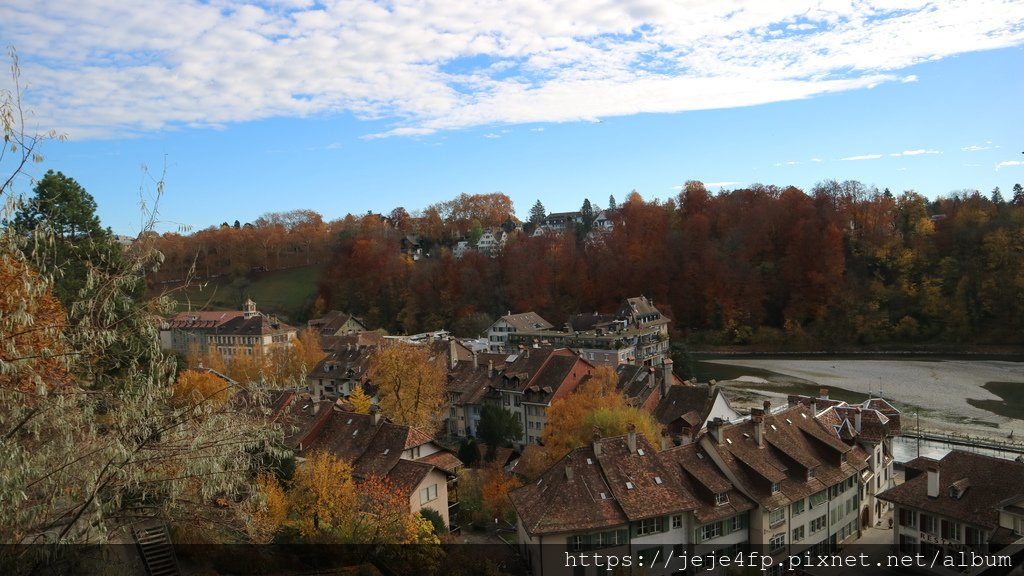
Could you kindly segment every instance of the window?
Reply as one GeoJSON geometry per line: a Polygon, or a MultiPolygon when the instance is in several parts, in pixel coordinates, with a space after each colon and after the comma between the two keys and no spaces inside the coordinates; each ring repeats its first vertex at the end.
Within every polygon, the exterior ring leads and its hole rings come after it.
{"type": "Polygon", "coordinates": [[[716,522],[702,526],[698,529],[699,533],[698,542],[702,542],[722,535],[722,522],[716,522]]]}
{"type": "Polygon", "coordinates": [[[785,519],[785,507],[780,508],[776,509],[769,512],[769,526],[774,527],[779,525],[783,523],[785,519]]]}
{"type": "Polygon", "coordinates": [[[915,528],[917,527],[917,512],[914,510],[904,508],[900,508],[899,513],[899,522],[900,526],[915,528]]]}
{"type": "Polygon", "coordinates": [[[574,536],[570,536],[567,540],[567,547],[572,551],[580,551],[584,549],[584,539],[582,535],[576,535],[574,536]]]}
{"type": "Polygon", "coordinates": [[[956,522],[948,520],[941,520],[941,532],[942,538],[949,540],[960,540],[960,525],[956,522]]]}
{"type": "Polygon", "coordinates": [[[827,520],[826,515],[822,515],[816,518],[811,521],[810,526],[810,531],[812,534],[817,532],[825,528],[827,520]]]}
{"type": "Polygon", "coordinates": [[[746,528],[746,514],[742,514],[730,518],[725,521],[725,528],[727,533],[735,532],[746,528]]]}
{"type": "Polygon", "coordinates": [[[920,517],[920,521],[921,525],[920,530],[927,533],[932,534],[937,534],[938,530],[938,523],[936,518],[932,516],[923,514],[920,517]]]}
{"type": "Polygon", "coordinates": [[[420,493],[420,497],[421,505],[437,499],[438,495],[438,487],[436,483],[431,486],[421,489],[420,493]]]}
{"type": "Polygon", "coordinates": [[[776,482],[773,482],[771,486],[771,493],[774,494],[779,492],[781,488],[780,483],[776,482]]]}
{"type": "Polygon", "coordinates": [[[809,508],[813,509],[826,503],[828,499],[828,495],[826,489],[819,492],[810,496],[809,501],[809,508]]]}
{"type": "Polygon", "coordinates": [[[728,493],[715,493],[715,501],[716,505],[723,505],[729,502],[728,493]]]}
{"type": "Polygon", "coordinates": [[[410,449],[411,457],[412,459],[416,459],[420,458],[420,446],[416,446],[410,449]]]}
{"type": "Polygon", "coordinates": [[[673,515],[671,518],[671,528],[676,529],[682,528],[682,515],[673,515]]]}
{"type": "Polygon", "coordinates": [[[805,527],[801,525],[801,526],[797,527],[792,530],[792,541],[797,542],[801,541],[805,536],[805,527]]]}
{"type": "Polygon", "coordinates": [[[791,517],[796,516],[803,513],[805,509],[805,499],[801,499],[791,504],[790,511],[791,517]]]}
{"type": "Polygon", "coordinates": [[[656,517],[658,518],[653,518],[642,520],[636,525],[636,535],[640,536],[657,533],[665,531],[665,517],[656,517]]]}
{"type": "Polygon", "coordinates": [[[515,395],[514,398],[514,406],[519,407],[521,404],[521,398],[519,395],[515,395]]]}
{"type": "Polygon", "coordinates": [[[779,534],[773,535],[769,542],[769,548],[771,553],[773,554],[780,551],[784,548],[785,544],[785,536],[784,532],[779,534]]]}

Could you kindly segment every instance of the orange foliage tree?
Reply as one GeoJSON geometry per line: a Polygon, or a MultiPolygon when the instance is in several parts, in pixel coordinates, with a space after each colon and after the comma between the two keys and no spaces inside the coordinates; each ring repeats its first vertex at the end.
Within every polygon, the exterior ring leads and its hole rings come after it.
{"type": "Polygon", "coordinates": [[[185,370],[179,373],[172,392],[173,400],[179,405],[193,405],[209,401],[214,408],[220,408],[230,397],[232,391],[230,383],[223,378],[207,370],[185,370]]]}
{"type": "Polygon", "coordinates": [[[624,396],[616,391],[617,376],[613,368],[604,366],[595,370],[592,376],[572,395],[554,401],[547,412],[547,420],[542,437],[547,462],[554,462],[574,448],[582,446],[591,441],[595,430],[605,437],[627,434],[629,424],[634,424],[637,432],[645,435],[653,446],[659,446],[660,427],[649,413],[629,405],[624,396]]]}
{"type": "Polygon", "coordinates": [[[370,360],[368,376],[378,388],[379,406],[382,413],[396,423],[415,427],[432,432],[439,426],[441,409],[445,401],[446,365],[443,355],[435,353],[431,347],[399,343],[383,346],[370,360]]]}
{"type": "Polygon", "coordinates": [[[38,392],[40,384],[48,388],[67,382],[68,376],[65,357],[66,347],[61,340],[61,332],[65,323],[64,310],[52,292],[24,262],[11,254],[3,253],[0,257],[0,388],[18,390],[31,396],[38,392]]]}

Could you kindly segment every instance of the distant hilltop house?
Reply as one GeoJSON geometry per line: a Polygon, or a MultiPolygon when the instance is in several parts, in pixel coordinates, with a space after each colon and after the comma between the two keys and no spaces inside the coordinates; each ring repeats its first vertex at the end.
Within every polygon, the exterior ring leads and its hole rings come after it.
{"type": "Polygon", "coordinates": [[[182,312],[162,322],[159,329],[160,343],[163,350],[181,354],[186,354],[193,351],[203,353],[215,349],[229,361],[236,356],[264,357],[274,346],[290,346],[296,337],[296,328],[279,321],[275,316],[267,316],[257,311],[255,302],[247,298],[242,311],[192,311],[182,312]]]}
{"type": "Polygon", "coordinates": [[[575,315],[566,323],[564,331],[511,324],[507,319],[512,315],[502,317],[488,332],[492,351],[500,349],[510,353],[522,346],[531,346],[538,343],[543,346],[567,347],[576,350],[589,362],[595,365],[610,365],[629,364],[659,366],[670,356],[670,344],[668,334],[669,319],[660,312],[649,298],[640,296],[626,299],[618,310],[612,314],[575,315]]]}
{"type": "Polygon", "coordinates": [[[475,247],[471,245],[469,240],[465,239],[458,241],[451,251],[454,258],[461,258],[467,253],[474,250],[486,255],[491,256],[498,254],[504,247],[508,239],[509,235],[506,231],[499,227],[492,227],[484,230],[477,242],[475,247]]]}
{"type": "Polygon", "coordinates": [[[349,314],[334,310],[332,310],[320,318],[309,320],[308,327],[317,330],[321,336],[339,336],[352,333],[368,331],[368,327],[358,318],[349,314]]]}
{"type": "Polygon", "coordinates": [[[939,460],[920,457],[907,463],[905,482],[878,495],[878,499],[892,503],[894,510],[893,544],[904,554],[922,554],[929,558],[938,554],[943,557],[966,557],[965,566],[952,569],[936,566],[935,573],[958,574],[978,574],[990,568],[996,568],[992,573],[1006,573],[997,569],[1021,565],[1024,560],[1024,463],[1016,462],[958,450],[954,450],[939,460]],[[977,556],[990,559],[979,564],[970,561],[977,556]],[[989,562],[1001,558],[1009,561],[997,565],[989,562]]]}
{"type": "MultiPolygon", "coordinates": [[[[578,212],[569,212],[549,213],[537,226],[533,232],[533,236],[543,236],[547,234],[560,234],[568,232],[574,232],[578,226],[585,223],[585,219],[582,213],[578,212]]],[[[602,210],[594,215],[590,231],[611,231],[614,227],[614,211],[608,210],[602,210]]]]}

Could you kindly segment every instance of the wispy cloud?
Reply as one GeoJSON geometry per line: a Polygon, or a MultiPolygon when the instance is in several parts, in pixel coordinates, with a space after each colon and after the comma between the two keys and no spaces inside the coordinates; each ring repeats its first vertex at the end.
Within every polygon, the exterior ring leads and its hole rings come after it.
{"type": "Polygon", "coordinates": [[[983,145],[972,145],[960,148],[963,151],[974,152],[979,151],[995,149],[999,148],[998,144],[993,146],[991,140],[983,145]]]}
{"type": "Polygon", "coordinates": [[[815,157],[813,158],[811,158],[810,161],[813,162],[818,163],[823,162],[823,160],[819,158],[815,157]]]}
{"type": "Polygon", "coordinates": [[[839,160],[846,161],[855,161],[875,159],[881,158],[883,156],[880,154],[868,154],[864,155],[852,156],[842,158],[839,160]]]}
{"type": "Polygon", "coordinates": [[[491,139],[497,139],[501,138],[501,135],[494,133],[488,133],[484,135],[484,138],[491,139]]]}
{"type": "Polygon", "coordinates": [[[999,170],[1000,168],[1016,166],[1024,166],[1024,161],[1004,161],[996,164],[996,170],[999,170]]]}
{"type": "Polygon", "coordinates": [[[750,106],[917,79],[900,71],[910,66],[963,53],[1024,45],[1024,3],[1011,0],[905,0],[893,8],[867,3],[823,3],[815,0],[769,3],[678,3],[620,2],[605,10],[593,10],[587,3],[554,4],[535,0],[485,1],[425,0],[318,2],[300,0],[251,4],[234,1],[167,0],[142,10],[104,0],[8,0],[0,4],[0,37],[21,50],[23,74],[33,82],[25,97],[42,129],[56,127],[74,137],[132,134],[187,127],[211,127],[271,117],[301,117],[348,112],[361,119],[386,121],[387,126],[364,138],[419,135],[474,126],[584,120],[628,115],[750,106]]]}
{"type": "Polygon", "coordinates": [[[706,187],[710,187],[717,188],[734,186],[740,183],[737,181],[721,181],[719,182],[708,182],[704,183],[706,187]]]}
{"type": "Polygon", "coordinates": [[[898,157],[903,156],[932,155],[937,154],[942,154],[942,152],[938,150],[918,149],[913,150],[908,150],[900,152],[888,154],[890,156],[898,157]]]}

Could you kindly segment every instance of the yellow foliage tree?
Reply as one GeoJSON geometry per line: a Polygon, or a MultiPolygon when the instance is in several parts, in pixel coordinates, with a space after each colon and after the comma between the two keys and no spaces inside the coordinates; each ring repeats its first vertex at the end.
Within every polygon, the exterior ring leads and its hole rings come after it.
{"type": "Polygon", "coordinates": [[[312,370],[326,355],[323,350],[320,335],[318,331],[314,329],[307,328],[297,332],[297,339],[295,343],[301,352],[301,357],[306,373],[312,370]]]}
{"type": "Polygon", "coordinates": [[[66,348],[61,339],[61,331],[65,323],[64,310],[50,288],[40,281],[39,276],[21,260],[5,252],[0,255],[0,389],[17,389],[30,395],[36,393],[40,384],[49,389],[69,380],[65,358],[66,348]]]}
{"type": "Polygon", "coordinates": [[[372,398],[366,394],[361,384],[357,384],[348,397],[348,401],[353,404],[356,413],[365,414],[369,414],[372,406],[372,398]]]}
{"type": "Polygon", "coordinates": [[[232,392],[230,383],[219,376],[206,370],[184,370],[179,374],[172,391],[173,399],[177,405],[196,404],[209,401],[215,409],[223,406],[232,392]]]}
{"type": "Polygon", "coordinates": [[[507,474],[499,464],[494,463],[480,471],[482,484],[481,491],[482,506],[485,512],[492,518],[499,518],[509,521],[514,521],[514,511],[508,498],[508,493],[516,488],[520,487],[522,483],[517,477],[507,474]]]}
{"type": "Polygon", "coordinates": [[[376,352],[371,359],[368,374],[369,378],[377,385],[379,407],[382,413],[396,423],[416,427],[426,431],[436,430],[440,423],[440,413],[445,401],[445,384],[447,372],[444,358],[439,354],[434,354],[430,346],[419,346],[400,343],[385,346],[376,352]]]}
{"type": "Polygon", "coordinates": [[[303,538],[314,539],[330,534],[344,526],[354,515],[356,506],[355,497],[355,489],[351,465],[329,453],[316,452],[302,465],[297,467],[288,494],[289,523],[297,529],[303,538]]]}
{"type": "Polygon", "coordinates": [[[618,377],[612,367],[602,367],[595,370],[591,378],[572,395],[554,401],[548,411],[542,439],[548,462],[556,461],[574,448],[582,446],[591,441],[595,429],[604,437],[627,434],[629,424],[635,425],[637,432],[645,435],[653,446],[660,447],[660,426],[649,413],[629,405],[625,398],[614,389],[618,377]]]}
{"type": "Polygon", "coordinates": [[[284,491],[273,474],[263,472],[257,475],[256,482],[257,491],[263,498],[263,506],[252,509],[247,517],[249,521],[248,532],[250,539],[257,544],[266,544],[271,542],[275,533],[280,529],[287,519],[289,510],[289,502],[284,491]]]}

